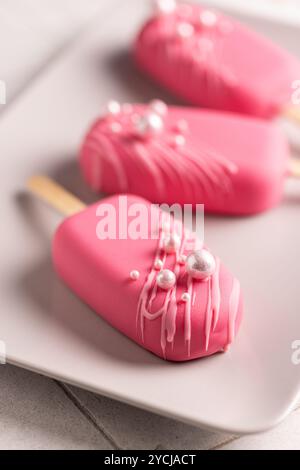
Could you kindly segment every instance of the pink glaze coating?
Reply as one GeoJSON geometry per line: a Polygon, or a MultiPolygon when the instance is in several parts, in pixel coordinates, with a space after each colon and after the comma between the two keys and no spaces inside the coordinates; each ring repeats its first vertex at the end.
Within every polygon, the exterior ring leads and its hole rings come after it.
{"type": "Polygon", "coordinates": [[[80,155],[80,164],[85,180],[97,192],[111,193],[128,192],[139,195],[155,203],[205,204],[206,212],[236,215],[245,215],[258,213],[276,206],[282,199],[284,179],[287,173],[289,150],[285,136],[276,125],[262,120],[235,115],[191,108],[175,107],[169,106],[162,117],[163,121],[163,130],[147,137],[138,133],[140,120],[147,116],[155,104],[149,105],[124,105],[117,114],[107,114],[96,121],[84,139],[80,155]]]}
{"type": "Polygon", "coordinates": [[[205,25],[205,15],[209,11],[199,5],[180,4],[171,14],[156,14],[144,25],[135,42],[134,55],[139,68],[178,97],[194,105],[268,118],[272,117],[282,112],[283,108],[290,104],[292,90],[292,83],[300,77],[300,62],[294,57],[269,40],[221,13],[215,13],[216,20],[214,24],[205,25]]]}
{"type": "MultiPolygon", "coordinates": [[[[100,206],[109,205],[116,210],[118,231],[120,212],[120,196],[114,196],[105,199],[81,212],[66,219],[57,230],[53,243],[53,261],[58,274],[74,293],[114,327],[146,349],[163,358],[174,361],[184,361],[202,357],[226,350],[235,338],[242,317],[242,299],[239,283],[216,257],[216,272],[206,281],[197,281],[188,276],[181,262],[181,255],[199,247],[199,241],[178,222],[173,221],[169,230],[180,234],[180,246],[175,253],[166,253],[163,248],[163,241],[168,232],[163,223],[164,214],[156,207],[157,219],[157,237],[153,237],[153,231],[149,222],[148,237],[143,239],[99,239],[96,234],[100,206]],[[168,290],[161,289],[157,284],[156,279],[159,273],[155,266],[157,258],[162,261],[162,269],[170,269],[176,275],[176,284],[168,290]],[[131,274],[134,269],[140,275],[134,280],[131,274]],[[182,301],[182,295],[187,292],[190,294],[186,300],[182,301]]],[[[127,202],[128,210],[137,204],[142,204],[150,212],[150,203],[140,198],[128,195],[127,202]]]]}

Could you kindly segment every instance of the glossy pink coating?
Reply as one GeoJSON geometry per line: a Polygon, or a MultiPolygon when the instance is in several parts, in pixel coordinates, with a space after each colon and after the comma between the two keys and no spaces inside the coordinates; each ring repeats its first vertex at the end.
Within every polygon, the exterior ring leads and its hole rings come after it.
{"type": "Polygon", "coordinates": [[[270,118],[283,112],[284,108],[291,105],[292,83],[300,77],[300,63],[297,59],[270,40],[251,30],[233,19],[198,5],[179,4],[176,9],[168,14],[155,14],[141,29],[134,46],[134,57],[139,68],[176,96],[194,105],[235,112],[266,118],[270,118]]]}
{"type": "MultiPolygon", "coordinates": [[[[136,194],[156,203],[205,204],[205,211],[221,214],[240,215],[254,214],[270,209],[280,203],[283,195],[283,186],[288,167],[289,147],[283,132],[274,124],[260,119],[226,113],[190,108],[168,106],[161,116],[163,128],[153,134],[145,135],[145,117],[161,107],[155,102],[148,105],[124,105],[117,114],[109,113],[98,119],[89,130],[82,145],[80,155],[80,164],[83,175],[88,184],[96,191],[110,194],[124,192],[136,194]]],[[[153,123],[160,126],[160,121],[153,123]]]]}
{"type": "MultiPolygon", "coordinates": [[[[239,283],[216,257],[216,271],[206,282],[195,281],[187,275],[184,265],[179,261],[183,254],[200,243],[186,230],[181,231],[181,243],[176,253],[166,254],[162,247],[166,229],[164,225],[162,212],[156,208],[157,220],[157,236],[153,238],[153,232],[149,222],[148,235],[147,239],[99,239],[99,223],[102,219],[99,215],[109,209],[116,212],[117,220],[116,229],[118,233],[123,212],[119,209],[124,206],[124,196],[114,196],[105,199],[81,212],[66,219],[57,230],[53,242],[53,261],[57,273],[75,294],[115,328],[146,349],[165,359],[175,361],[185,361],[213,354],[227,349],[234,339],[240,324],[242,313],[242,298],[239,283]],[[171,270],[176,275],[176,284],[168,290],[161,289],[155,281],[160,272],[155,267],[155,262],[159,257],[162,262],[163,269],[171,270]],[[132,270],[139,272],[139,276],[132,277],[132,270]]],[[[129,212],[138,204],[150,212],[150,203],[140,198],[129,196],[125,199],[129,212]]],[[[172,230],[180,232],[181,224],[173,221],[172,230]]]]}

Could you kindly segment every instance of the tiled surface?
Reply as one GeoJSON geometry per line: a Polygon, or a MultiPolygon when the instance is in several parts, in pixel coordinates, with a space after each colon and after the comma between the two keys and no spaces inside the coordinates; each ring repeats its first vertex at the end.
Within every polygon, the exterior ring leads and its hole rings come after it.
{"type": "Polygon", "coordinates": [[[124,449],[153,449],[157,448],[170,449],[208,449],[217,446],[226,441],[232,438],[232,436],[224,434],[205,431],[176,421],[152,414],[107,398],[103,397],[72,387],[67,387],[75,399],[91,413],[97,423],[99,423],[113,439],[117,447],[124,449]]]}
{"type": "Polygon", "coordinates": [[[1,365],[0,373],[0,449],[111,449],[111,443],[98,429],[92,421],[88,419],[66,395],[63,389],[55,382],[47,378],[7,365],[1,365]]]}
{"type": "MultiPolygon", "coordinates": [[[[0,366],[0,449],[107,449],[116,448],[139,449],[220,449],[271,449],[300,448],[300,410],[295,411],[289,418],[276,429],[262,435],[239,437],[205,431],[165,418],[160,417],[91,393],[61,384],[41,376],[10,366],[0,366]]],[[[105,8],[106,0],[25,0],[0,0],[0,78],[7,81],[9,101],[28,84],[36,73],[48,63],[83,26],[98,8],[105,8]]]]}

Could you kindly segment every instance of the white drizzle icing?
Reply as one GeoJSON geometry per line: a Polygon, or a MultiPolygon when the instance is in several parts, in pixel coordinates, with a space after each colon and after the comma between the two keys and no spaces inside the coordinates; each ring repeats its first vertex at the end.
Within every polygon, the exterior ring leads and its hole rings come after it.
{"type": "Polygon", "coordinates": [[[100,178],[102,174],[101,167],[101,159],[105,160],[113,167],[120,191],[128,191],[129,187],[128,175],[130,175],[128,165],[133,165],[142,174],[149,174],[156,188],[157,193],[161,198],[165,198],[166,186],[169,181],[178,182],[188,200],[192,195],[194,201],[198,201],[199,187],[207,198],[222,197],[230,192],[232,185],[232,177],[238,170],[237,166],[222,155],[218,154],[212,149],[193,150],[188,142],[184,145],[173,147],[174,136],[178,135],[178,131],[166,128],[159,134],[146,139],[142,139],[134,133],[134,125],[132,121],[132,116],[137,114],[137,119],[143,116],[144,111],[138,113],[134,110],[130,113],[121,112],[115,116],[108,115],[99,121],[87,137],[85,147],[89,152],[89,162],[93,159],[92,172],[90,176],[93,187],[101,188],[100,178]],[[117,134],[111,130],[112,120],[122,125],[122,131],[117,134]],[[100,166],[95,170],[96,165],[100,166]]]}
{"type": "Polygon", "coordinates": [[[158,31],[156,28],[156,34],[151,34],[151,40],[146,34],[147,45],[152,51],[154,57],[157,57],[159,63],[165,68],[167,63],[171,71],[176,72],[176,80],[188,89],[201,81],[201,86],[203,95],[219,95],[224,93],[224,87],[229,88],[236,86],[237,80],[235,76],[228,66],[222,61],[225,36],[231,33],[234,27],[232,23],[220,15],[216,15],[216,20],[213,26],[208,27],[201,23],[198,18],[201,13],[206,13],[215,14],[208,10],[204,11],[201,7],[196,6],[190,10],[188,14],[183,12],[181,4],[175,11],[161,22],[158,31]],[[185,38],[178,36],[178,26],[183,22],[193,28],[193,34],[185,38]]]}
{"type": "MultiPolygon", "coordinates": [[[[163,252],[163,241],[165,234],[163,229],[164,219],[164,215],[160,215],[160,224],[158,245],[150,271],[141,290],[137,307],[137,326],[140,330],[142,341],[144,341],[144,336],[145,322],[155,320],[161,317],[161,326],[160,341],[163,354],[166,358],[166,347],[169,342],[173,349],[176,333],[176,323],[179,300],[177,298],[177,284],[169,290],[163,293],[164,296],[162,306],[155,311],[153,311],[152,307],[158,293],[156,281],[157,271],[155,268],[155,261],[160,258],[164,266],[168,255],[163,252]]],[[[195,249],[201,248],[201,243],[195,238],[194,234],[188,234],[184,229],[182,235],[181,244],[176,253],[171,255],[174,259],[173,271],[177,279],[186,282],[186,286],[183,291],[189,294],[184,304],[184,335],[189,357],[190,355],[192,332],[191,321],[192,309],[198,301],[203,303],[204,299],[198,299],[197,296],[199,289],[195,288],[195,281],[184,272],[184,268],[179,262],[180,258],[184,253],[186,246],[186,241],[192,237],[195,249]]],[[[217,257],[216,262],[216,269],[213,275],[206,283],[207,287],[207,295],[204,325],[205,351],[209,351],[209,346],[211,334],[215,331],[218,323],[221,304],[220,279],[220,261],[217,257]]],[[[229,305],[228,328],[228,345],[233,341],[236,320],[239,304],[239,282],[234,279],[229,305]]],[[[176,230],[176,223],[174,222],[170,230],[176,230]]]]}

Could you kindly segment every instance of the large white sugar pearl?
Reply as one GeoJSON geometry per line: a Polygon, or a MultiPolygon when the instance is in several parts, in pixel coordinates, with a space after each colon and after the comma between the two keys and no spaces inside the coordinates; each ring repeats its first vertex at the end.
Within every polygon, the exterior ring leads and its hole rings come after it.
{"type": "Polygon", "coordinates": [[[156,0],[155,3],[156,8],[160,14],[169,14],[175,11],[175,10],[177,6],[176,0],[156,0]]]}
{"type": "Polygon", "coordinates": [[[170,289],[174,286],[176,282],[176,278],[175,273],[168,269],[163,269],[157,276],[157,283],[159,287],[165,290],[169,290],[170,289]]]}
{"type": "Polygon", "coordinates": [[[210,252],[205,249],[201,249],[193,252],[189,255],[186,260],[186,270],[191,277],[197,280],[205,280],[211,276],[214,272],[216,267],[216,263],[214,257],[210,252]]]}

